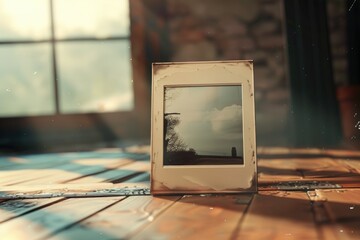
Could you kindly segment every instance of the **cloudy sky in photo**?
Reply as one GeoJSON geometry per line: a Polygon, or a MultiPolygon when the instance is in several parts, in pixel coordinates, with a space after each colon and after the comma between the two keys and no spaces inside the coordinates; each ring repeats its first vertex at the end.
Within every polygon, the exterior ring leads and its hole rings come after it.
{"type": "Polygon", "coordinates": [[[231,156],[231,147],[236,147],[238,155],[242,155],[242,109],[241,98],[242,100],[241,86],[215,86],[211,87],[186,87],[166,88],[165,93],[165,113],[180,113],[180,115],[174,115],[180,118],[180,124],[174,129],[184,141],[187,146],[196,150],[197,154],[206,155],[231,156]]]}

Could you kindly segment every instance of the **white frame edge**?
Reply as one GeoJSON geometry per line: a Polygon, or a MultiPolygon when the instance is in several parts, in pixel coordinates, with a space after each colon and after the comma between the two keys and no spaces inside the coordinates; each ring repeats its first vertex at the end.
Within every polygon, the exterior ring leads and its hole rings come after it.
{"type": "Polygon", "coordinates": [[[153,63],[152,70],[152,96],[151,137],[151,194],[210,193],[220,193],[257,192],[257,170],[256,147],[255,122],[254,89],[254,85],[253,64],[252,60],[236,60],[232,61],[219,61],[168,63],[153,63]],[[163,166],[163,154],[164,92],[164,87],[197,86],[224,86],[228,85],[242,85],[243,131],[243,139],[244,165],[203,165],[171,166],[163,166]]]}

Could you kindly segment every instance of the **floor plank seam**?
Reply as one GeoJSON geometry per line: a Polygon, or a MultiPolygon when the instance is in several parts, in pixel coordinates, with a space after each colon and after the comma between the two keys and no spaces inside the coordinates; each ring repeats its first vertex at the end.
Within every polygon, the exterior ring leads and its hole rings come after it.
{"type": "Polygon", "coordinates": [[[162,210],[157,214],[155,219],[146,223],[142,226],[142,229],[140,229],[136,232],[130,233],[126,236],[125,237],[124,239],[131,239],[142,233],[142,232],[146,230],[146,229],[151,223],[157,219],[169,209],[176,203],[182,199],[185,195],[181,196],[180,196],[168,206],[162,210]]]}
{"type": "Polygon", "coordinates": [[[319,240],[325,240],[326,238],[321,228],[325,222],[329,221],[329,217],[327,211],[326,211],[322,202],[323,201],[317,201],[311,197],[315,197],[316,197],[316,189],[315,190],[307,191],[307,195],[311,205],[311,209],[313,220],[315,227],[316,232],[319,240]],[[325,216],[326,220],[318,220],[317,217],[317,212],[318,212],[321,207],[322,213],[326,212],[325,213],[325,216]],[[313,192],[315,195],[313,196],[311,196],[311,193],[309,192],[313,192]]]}
{"type": "MultiPolygon", "coordinates": [[[[61,198],[57,200],[54,200],[54,201],[34,208],[29,210],[15,216],[9,218],[3,221],[0,221],[0,224],[4,223],[17,218],[20,217],[24,216],[31,213],[50,206],[56,204],[65,200],[67,199],[65,198],[61,198]]],[[[8,199],[10,200],[6,200],[3,202],[14,201],[14,199],[13,199],[8,199]]],[[[27,199],[15,199],[15,201],[18,201],[25,200],[27,199]]],[[[1,203],[3,203],[2,201],[1,203]]]]}
{"type": "Polygon", "coordinates": [[[106,168],[103,170],[96,172],[88,174],[85,174],[76,178],[69,179],[61,182],[62,183],[68,183],[72,181],[78,180],[86,177],[92,176],[103,173],[107,172],[112,170],[121,169],[121,167],[123,167],[129,164],[134,163],[132,162],[128,162],[130,163],[126,163],[126,164],[115,167],[106,168]]]}
{"type": "Polygon", "coordinates": [[[80,223],[88,219],[105,210],[122,201],[126,199],[128,197],[118,197],[120,198],[119,200],[112,203],[103,208],[102,208],[95,212],[83,218],[64,227],[53,232],[48,234],[49,235],[42,237],[44,238],[40,238],[40,240],[46,240],[51,237],[53,237],[62,232],[63,231],[65,231],[78,224],[82,224],[80,223]]]}
{"type": "Polygon", "coordinates": [[[357,174],[360,174],[360,173],[359,169],[355,168],[345,161],[343,161],[343,164],[347,167],[345,168],[349,169],[349,172],[357,174]]]}
{"type": "Polygon", "coordinates": [[[135,172],[129,175],[122,177],[121,178],[109,181],[110,182],[115,184],[118,183],[124,182],[136,177],[146,172],[142,171],[143,172],[139,171],[138,171],[136,172],[135,172]]]}
{"type": "MultiPolygon", "coordinates": [[[[253,194],[243,213],[238,222],[238,224],[237,224],[235,229],[231,235],[230,240],[236,240],[241,230],[241,226],[244,221],[245,218],[249,209],[251,204],[252,204],[255,194],[253,194]]],[[[255,193],[258,194],[260,193],[255,193]]]]}

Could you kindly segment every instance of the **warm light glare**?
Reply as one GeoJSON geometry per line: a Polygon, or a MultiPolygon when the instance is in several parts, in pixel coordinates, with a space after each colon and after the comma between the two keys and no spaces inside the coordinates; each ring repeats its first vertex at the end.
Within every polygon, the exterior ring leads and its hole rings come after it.
{"type": "Polygon", "coordinates": [[[0,14],[1,18],[0,25],[0,40],[28,39],[41,39],[50,37],[50,25],[49,0],[0,0],[0,14]]]}
{"type": "Polygon", "coordinates": [[[58,0],[54,2],[54,15],[56,27],[56,37],[60,38],[81,36],[85,37],[90,36],[104,37],[113,36],[129,36],[129,6],[128,1],[124,0],[58,0]]]}
{"type": "Polygon", "coordinates": [[[111,159],[97,158],[99,159],[93,158],[89,158],[84,159],[73,160],[74,163],[86,166],[95,166],[112,167],[117,167],[122,165],[127,164],[131,162],[131,160],[127,159],[121,159],[117,158],[111,159]]]}

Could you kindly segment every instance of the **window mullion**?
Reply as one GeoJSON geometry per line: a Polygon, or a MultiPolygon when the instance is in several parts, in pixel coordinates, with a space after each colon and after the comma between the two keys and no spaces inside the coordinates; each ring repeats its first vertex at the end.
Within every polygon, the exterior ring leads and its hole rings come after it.
{"type": "Polygon", "coordinates": [[[59,85],[58,80],[58,76],[56,58],[55,34],[54,13],[53,4],[53,0],[49,0],[50,4],[50,15],[51,35],[51,42],[52,56],[53,74],[54,86],[54,90],[55,104],[56,114],[60,114],[60,108],[59,95],[59,91],[58,87],[59,85]]]}

